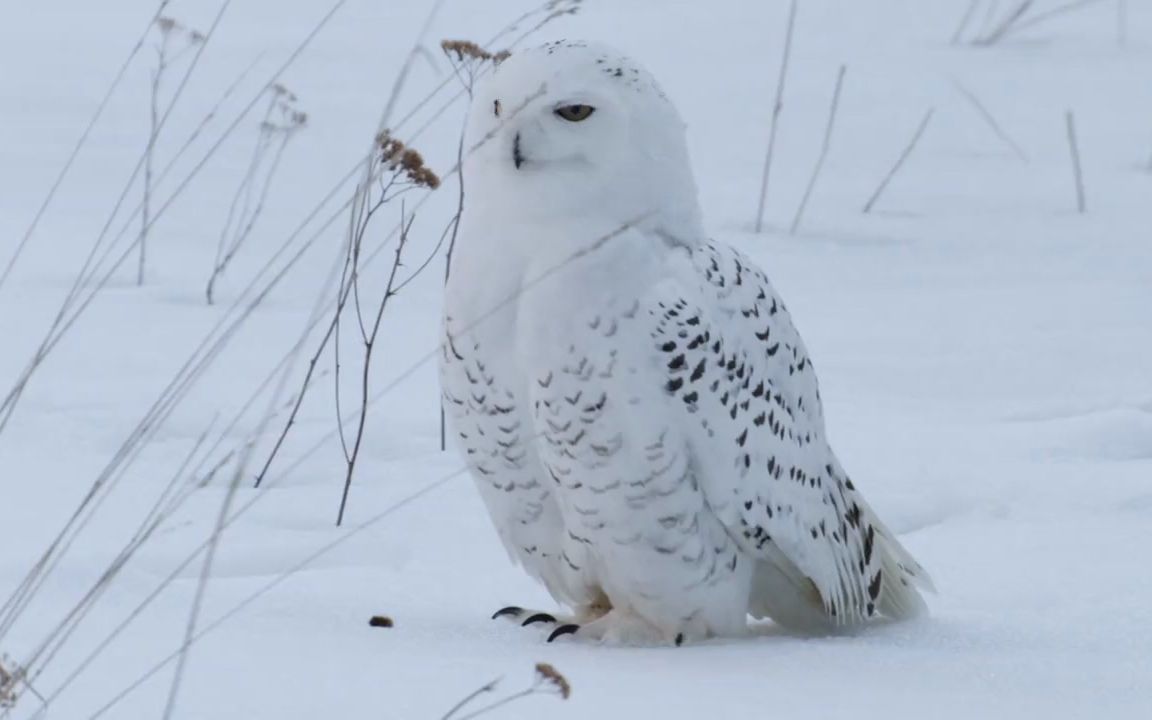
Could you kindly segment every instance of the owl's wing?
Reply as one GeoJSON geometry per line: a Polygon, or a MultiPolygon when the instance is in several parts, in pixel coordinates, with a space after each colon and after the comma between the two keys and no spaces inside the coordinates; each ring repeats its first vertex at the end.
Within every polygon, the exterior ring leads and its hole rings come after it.
{"type": "Polygon", "coordinates": [[[816,587],[825,613],[839,626],[860,622],[878,613],[899,618],[919,614],[925,607],[915,587],[931,588],[929,577],[878,520],[840,466],[826,440],[820,399],[811,361],[785,307],[762,272],[736,250],[714,244],[694,250],[695,276],[663,284],[656,292],[653,339],[658,360],[665,372],[664,390],[691,448],[700,482],[710,507],[749,553],[787,575],[803,574],[816,587]]]}
{"type": "Polygon", "coordinates": [[[500,537],[511,558],[544,583],[556,599],[568,600],[570,595],[559,558],[562,552],[563,522],[549,486],[542,482],[535,459],[530,420],[522,403],[511,389],[502,384],[492,366],[499,362],[498,354],[506,349],[482,346],[467,326],[446,316],[440,361],[440,372],[444,408],[448,422],[500,537]]]}

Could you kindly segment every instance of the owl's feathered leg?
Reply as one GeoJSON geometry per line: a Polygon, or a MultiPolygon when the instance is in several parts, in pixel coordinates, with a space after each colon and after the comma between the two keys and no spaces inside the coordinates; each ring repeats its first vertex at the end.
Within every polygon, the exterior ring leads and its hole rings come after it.
{"type": "Polygon", "coordinates": [[[547,640],[551,642],[566,635],[572,635],[578,639],[617,645],[651,646],[665,644],[681,645],[688,639],[702,639],[708,635],[703,628],[684,628],[690,632],[680,631],[670,635],[664,630],[635,613],[621,608],[616,608],[589,623],[572,623],[562,624],[554,629],[547,640]]]}

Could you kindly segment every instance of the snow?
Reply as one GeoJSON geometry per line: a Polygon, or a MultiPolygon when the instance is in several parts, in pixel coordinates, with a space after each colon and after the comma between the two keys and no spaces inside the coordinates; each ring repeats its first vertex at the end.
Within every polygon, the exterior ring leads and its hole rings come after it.
{"type": "MultiPolygon", "coordinates": [[[[764,624],[750,638],[674,649],[609,648],[544,640],[545,632],[487,619],[505,604],[551,609],[548,596],[508,562],[457,456],[439,451],[435,350],[441,264],[406,288],[388,311],[373,376],[374,390],[404,376],[369,416],[368,438],[343,529],[333,527],[345,466],[335,439],[304,455],[335,427],[330,354],[281,458],[260,491],[244,483],[235,506],[251,506],[222,537],[199,626],[211,630],[192,646],[175,718],[434,718],[494,676],[508,692],[529,684],[534,662],[551,662],[572,682],[570,701],[531,696],[492,713],[500,717],[726,717],[1143,718],[1152,715],[1152,579],[1145,556],[1152,526],[1152,259],[1148,195],[1152,187],[1152,4],[1129,2],[1127,41],[1116,41],[1116,3],[1097,3],[985,48],[948,45],[966,0],[809,0],[801,4],[770,192],[767,234],[750,233],[788,4],[748,0],[588,2],[580,15],[545,27],[538,39],[588,37],[621,46],[653,70],[686,117],[708,226],[761,262],[786,300],[817,364],[832,442],[866,497],[936,579],[931,618],[839,638],[794,638],[764,624]],[[820,145],[836,69],[848,67],[831,153],[797,237],[786,234],[820,145]],[[937,110],[923,140],[870,216],[859,211],[930,106],[937,110]],[[1063,113],[1076,113],[1089,212],[1077,215],[1063,113]],[[1029,157],[1024,162],[990,130],[956,85],[973,91],[1029,157]],[[392,630],[367,627],[374,613],[394,618],[392,630]]],[[[430,5],[349,0],[283,78],[310,116],[309,128],[291,143],[264,217],[222,285],[222,304],[206,308],[202,298],[220,228],[256,135],[251,117],[152,231],[148,283],[138,289],[128,261],[37,373],[0,440],[0,599],[10,595],[160,392],[266,259],[367,147],[396,73],[430,5]]],[[[6,6],[0,32],[0,263],[6,263],[116,69],[156,6],[152,0],[66,1],[6,6]]],[[[341,243],[342,217],[262,305],[125,474],[9,634],[0,635],[0,651],[21,662],[106,568],[208,426],[218,434],[298,338],[341,243]]],[[[147,50],[128,75],[0,296],[0,394],[5,393],[36,348],[147,140],[147,50]]],[[[222,115],[230,118],[327,10],[327,4],[255,0],[230,7],[157,150],[166,159],[240,70],[260,57],[256,71],[222,115]]],[[[192,495],[140,550],[33,685],[46,696],[211,532],[230,477],[225,471],[192,495]]],[[[87,718],[179,646],[201,569],[196,560],[51,704],[48,718],[87,718]]],[[[484,39],[532,5],[516,0],[447,3],[428,36],[484,39]]],[[[171,677],[170,664],[107,711],[108,718],[160,717],[171,677]]],[[[412,258],[431,251],[455,204],[450,180],[416,216],[412,258]]],[[[451,167],[463,106],[457,105],[415,143],[438,171],[451,167]]],[[[438,56],[434,68],[418,60],[399,107],[409,109],[449,71],[438,56]]],[[[213,460],[247,440],[267,402],[265,395],[214,451],[213,460]]],[[[217,6],[174,2],[167,12],[205,30],[217,6]]],[[[344,403],[356,403],[357,346],[345,336],[344,403]]],[[[253,461],[262,462],[285,416],[265,429],[253,461]]],[[[38,702],[26,694],[13,715],[30,717],[38,702]]],[[[315,334],[291,377],[297,386],[315,334]]],[[[378,291],[383,266],[366,279],[378,291]]],[[[381,243],[396,214],[377,227],[381,243]]]]}

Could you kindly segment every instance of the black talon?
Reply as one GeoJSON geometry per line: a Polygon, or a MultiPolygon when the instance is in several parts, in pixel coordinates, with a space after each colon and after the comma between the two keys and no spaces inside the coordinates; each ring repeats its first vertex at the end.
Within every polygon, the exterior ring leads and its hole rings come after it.
{"type": "Polygon", "coordinates": [[[492,619],[496,619],[503,616],[510,615],[515,616],[523,612],[523,608],[516,606],[507,606],[497,611],[492,615],[492,619]]]}
{"type": "Polygon", "coordinates": [[[549,636],[547,642],[551,643],[559,637],[569,634],[574,634],[579,630],[580,626],[575,624],[568,624],[557,627],[549,636]]]}
{"type": "Polygon", "coordinates": [[[541,612],[533,615],[528,618],[521,623],[522,626],[527,626],[539,622],[556,623],[557,621],[555,617],[548,613],[541,612]]]}
{"type": "Polygon", "coordinates": [[[678,647],[682,645],[684,640],[684,636],[683,633],[678,633],[675,638],[675,645],[678,647]]]}

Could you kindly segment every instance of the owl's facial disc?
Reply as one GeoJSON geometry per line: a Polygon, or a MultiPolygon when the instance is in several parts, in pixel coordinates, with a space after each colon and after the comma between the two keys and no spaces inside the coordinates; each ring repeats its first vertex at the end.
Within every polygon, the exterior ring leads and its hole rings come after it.
{"type": "Polygon", "coordinates": [[[474,207],[495,213],[505,206],[540,216],[595,215],[616,218],[656,215],[671,223],[673,216],[691,224],[697,222],[697,204],[681,118],[650,75],[636,63],[611,48],[576,42],[562,42],[517,52],[496,66],[475,90],[470,114],[464,172],[474,207]]]}
{"type": "MultiPolygon", "coordinates": [[[[536,170],[578,165],[588,166],[594,161],[597,149],[603,149],[604,137],[597,137],[596,130],[581,132],[573,128],[564,127],[586,122],[596,111],[595,107],[585,103],[572,103],[560,102],[549,111],[549,105],[531,109],[535,119],[524,122],[510,117],[507,122],[510,126],[507,132],[511,135],[510,158],[515,169],[536,170]]],[[[502,104],[499,99],[493,102],[497,117],[502,104]]]]}

